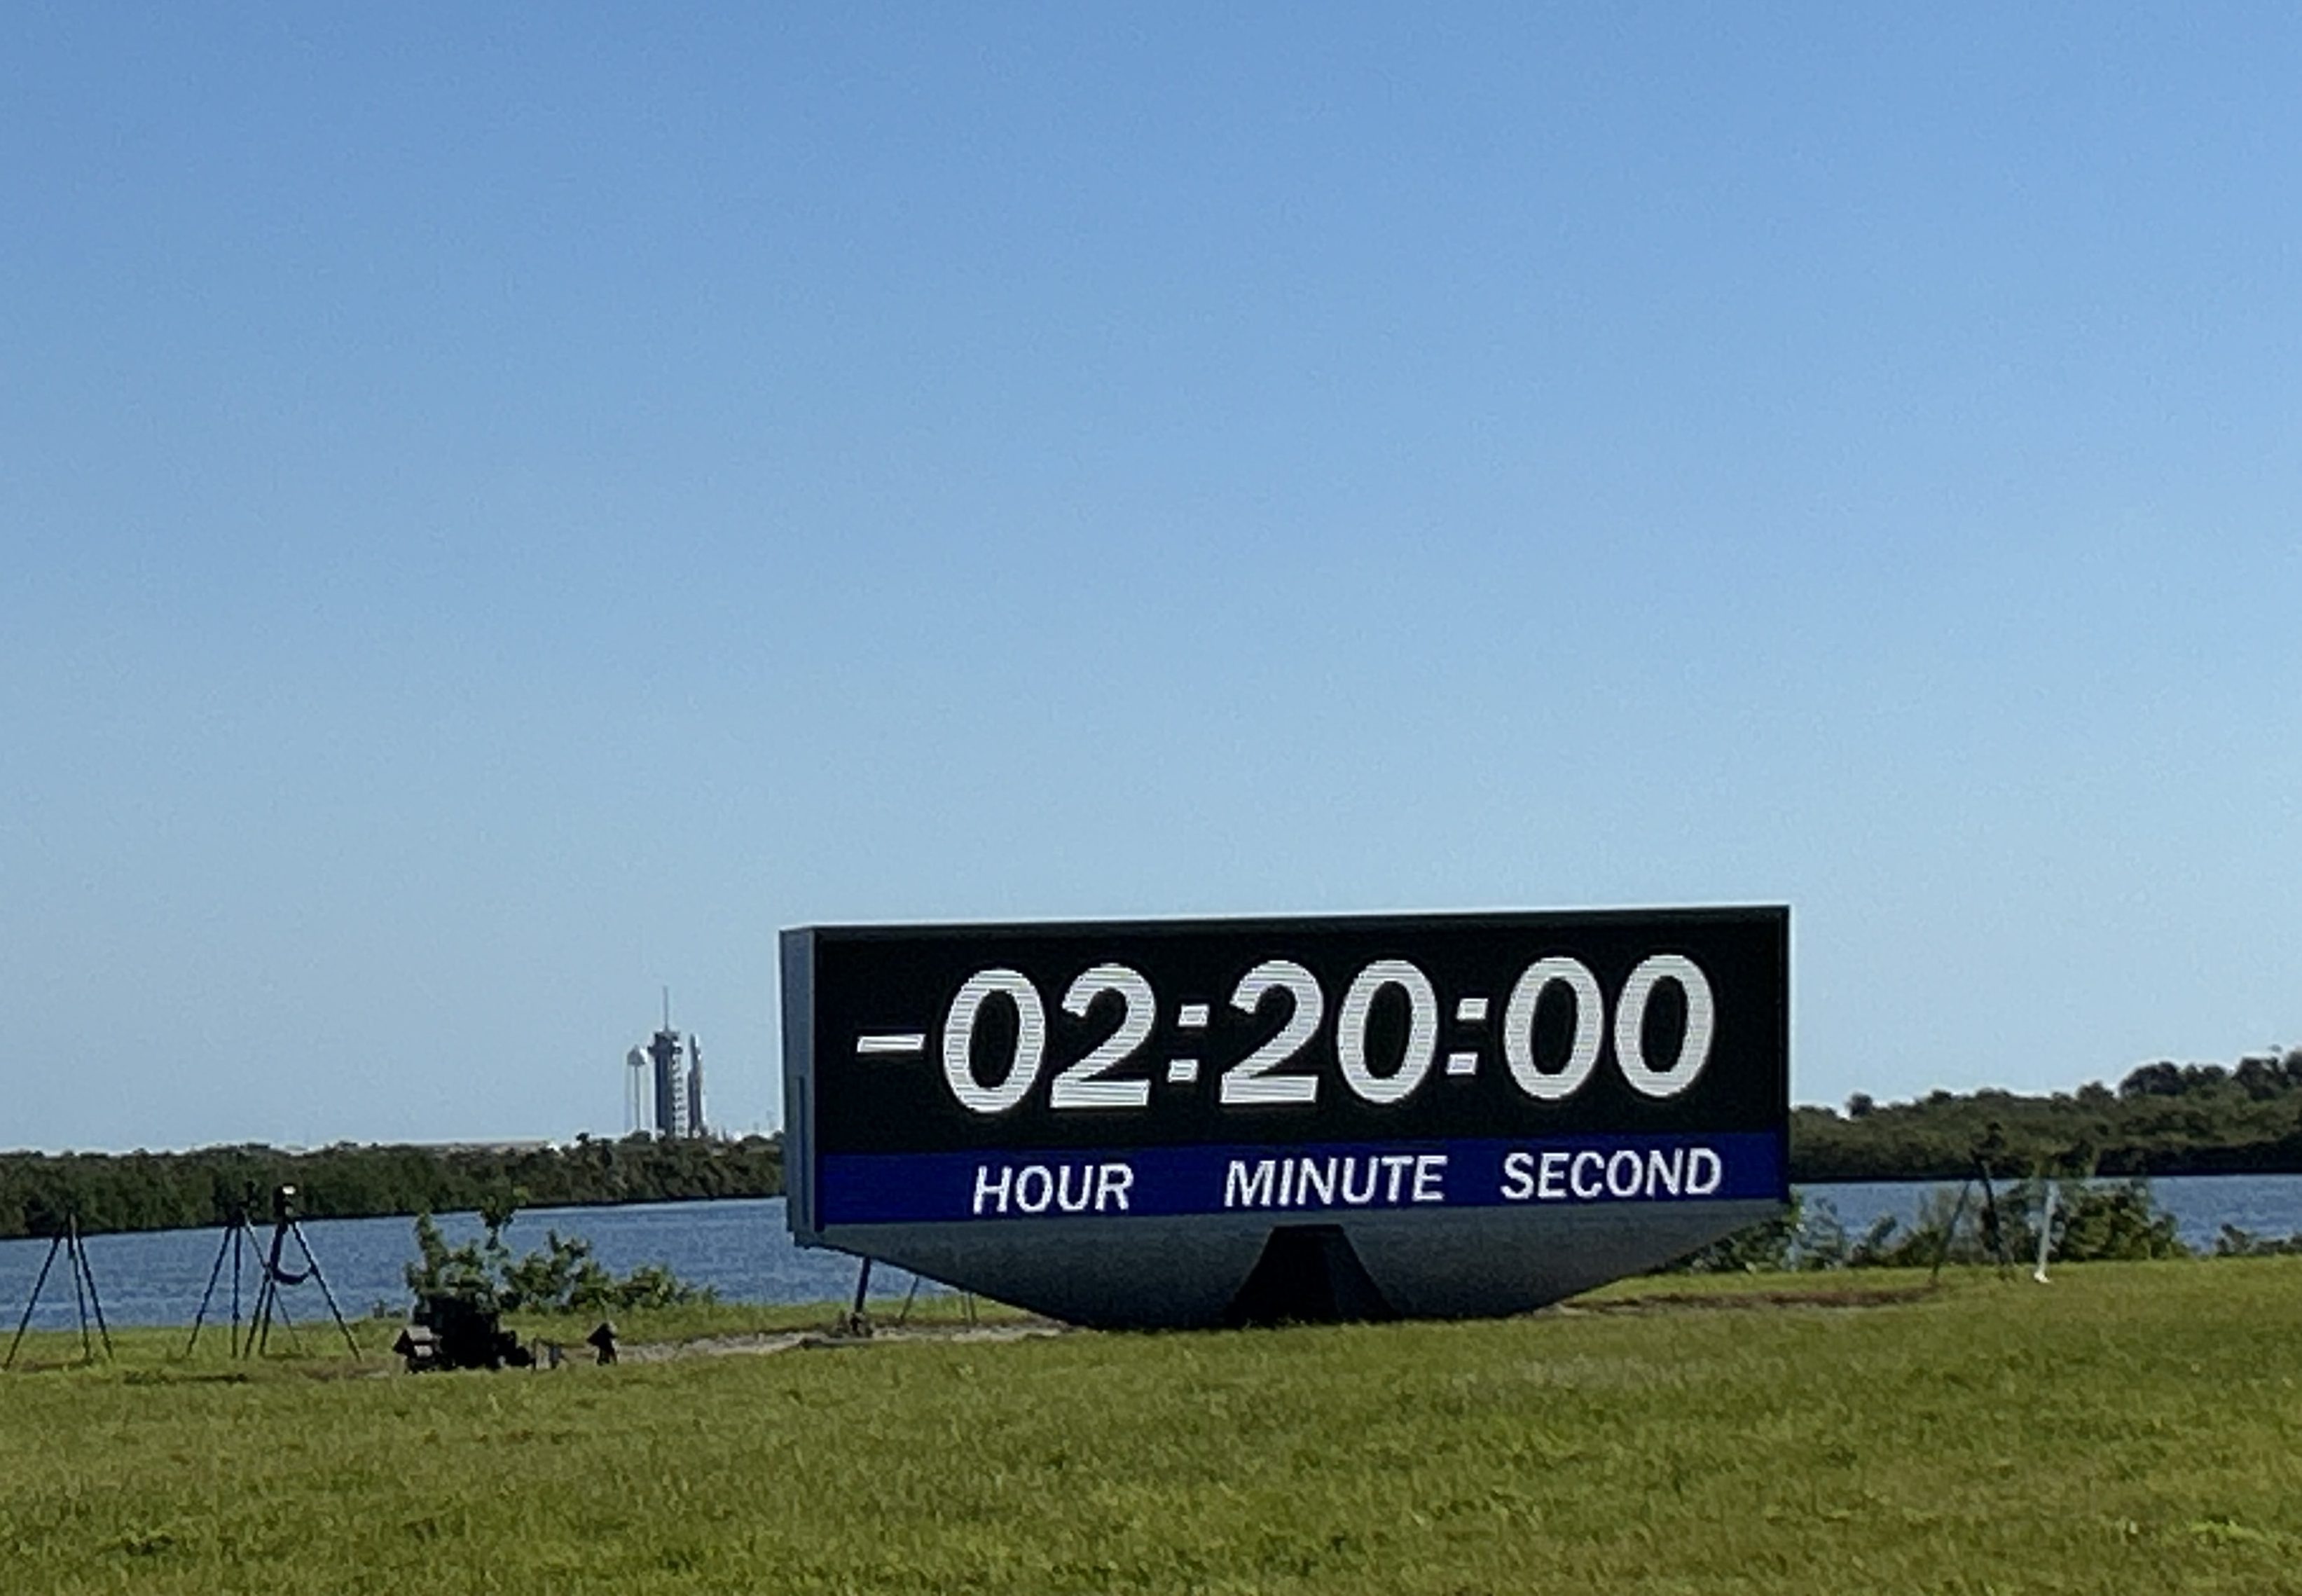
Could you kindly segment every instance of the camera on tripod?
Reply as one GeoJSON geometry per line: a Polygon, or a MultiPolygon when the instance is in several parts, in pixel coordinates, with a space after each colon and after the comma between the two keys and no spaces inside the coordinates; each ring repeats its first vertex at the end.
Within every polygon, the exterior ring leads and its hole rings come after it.
{"type": "Polygon", "coordinates": [[[245,1187],[246,1203],[232,1205],[186,1350],[188,1357],[195,1348],[219,1281],[230,1262],[232,1356],[248,1357],[267,1350],[273,1325],[289,1323],[281,1291],[315,1281],[355,1359],[360,1356],[358,1348],[300,1223],[299,1188],[293,1183],[280,1183],[271,1189],[273,1231],[268,1243],[258,1238],[248,1214],[256,1197],[254,1185],[245,1187]],[[244,1250],[253,1254],[257,1281],[252,1321],[243,1340],[240,1329],[240,1289],[244,1250]],[[304,1266],[299,1272],[285,1266],[285,1249],[291,1238],[302,1256],[304,1266]]]}

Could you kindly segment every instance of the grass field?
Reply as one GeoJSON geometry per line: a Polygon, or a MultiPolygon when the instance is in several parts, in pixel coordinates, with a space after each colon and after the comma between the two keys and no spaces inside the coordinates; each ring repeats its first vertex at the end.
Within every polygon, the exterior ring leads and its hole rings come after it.
{"type": "MultiPolygon", "coordinates": [[[[183,1338],[139,1331],[109,1369],[46,1369],[0,1377],[0,1591],[539,1592],[990,1591],[1424,1592],[2302,1592],[2302,1259],[2068,1267],[2049,1288],[1953,1272],[1939,1292],[1888,1274],[1628,1282],[1567,1311],[1496,1323],[899,1345],[526,1373],[350,1377],[340,1359],[283,1360],[249,1372],[217,1356],[175,1363],[183,1338]],[[1920,1292],[1861,1306],[1769,1299],[1770,1292],[1920,1292]]],[[[691,1331],[767,1328],[727,1309],[691,1331]]],[[[26,1354],[53,1362],[78,1345],[50,1335],[26,1354]]]]}

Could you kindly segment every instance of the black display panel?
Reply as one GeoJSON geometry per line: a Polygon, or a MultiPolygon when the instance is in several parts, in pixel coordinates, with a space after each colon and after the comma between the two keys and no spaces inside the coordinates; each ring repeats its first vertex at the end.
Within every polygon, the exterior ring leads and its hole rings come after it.
{"type": "Polygon", "coordinates": [[[1760,908],[1362,918],[802,930],[813,1064],[807,1141],[815,1155],[1231,1144],[1346,1144],[1603,1132],[1779,1132],[1787,1112],[1787,911],[1760,908]]]}

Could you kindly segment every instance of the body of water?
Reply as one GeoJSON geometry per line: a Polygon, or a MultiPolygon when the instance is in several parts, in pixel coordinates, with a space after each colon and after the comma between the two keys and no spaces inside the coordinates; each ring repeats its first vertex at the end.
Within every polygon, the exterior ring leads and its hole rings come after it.
{"type": "MultiPolygon", "coordinates": [[[[839,1253],[798,1249],[790,1241],[782,1198],[523,1211],[504,1237],[516,1254],[542,1248],[547,1230],[587,1239],[602,1264],[620,1274],[642,1264],[664,1264],[683,1280],[713,1287],[723,1300],[779,1303],[825,1302],[846,1298],[856,1284],[857,1261],[839,1253]]],[[[223,1232],[209,1230],[95,1236],[84,1244],[106,1317],[113,1324],[190,1324],[217,1263],[223,1232]]],[[[348,1317],[358,1317],[381,1303],[399,1314],[409,1301],[401,1271],[416,1257],[410,1219],[307,1220],[302,1227],[322,1273],[348,1317]]],[[[2151,1183],[2158,1202],[2178,1216],[2182,1239],[2193,1247],[2208,1248],[2224,1223],[2273,1238],[2302,1233],[2302,1175],[2165,1177],[2151,1183]]],[[[1853,1235],[1884,1213],[1909,1222],[1935,1182],[1814,1185],[1801,1190],[1829,1202],[1853,1235]]],[[[0,1240],[0,1335],[13,1331],[51,1247],[45,1239],[0,1240]]],[[[31,1322],[39,1328],[67,1329],[77,1324],[72,1283],[59,1254],[31,1322]]],[[[283,1306],[298,1325],[326,1324],[326,1308],[316,1281],[286,1290],[283,1306]]],[[[912,1283],[901,1270],[879,1270],[874,1273],[874,1298],[901,1296],[912,1283]]],[[[443,1215],[441,1228],[453,1244],[481,1233],[476,1215],[443,1215]]],[[[209,1311],[212,1323],[230,1317],[229,1258],[209,1311]]],[[[251,1306],[256,1272],[252,1260],[243,1273],[242,1313],[251,1306]]],[[[291,1236],[282,1262],[290,1272],[305,1268],[303,1255],[291,1236]]]]}
{"type": "MultiPolygon", "coordinates": [[[[601,1264],[619,1274],[645,1263],[666,1264],[683,1281],[712,1286],[725,1300],[783,1303],[842,1300],[853,1292],[858,1263],[844,1254],[796,1248],[789,1238],[783,1198],[769,1198],[520,1211],[503,1236],[515,1255],[543,1248],[547,1231],[586,1239],[601,1264]]],[[[92,1236],[83,1243],[107,1321],[115,1324],[190,1324],[226,1239],[223,1231],[207,1229],[92,1236]]],[[[398,1315],[410,1303],[402,1271],[418,1257],[410,1218],[305,1220],[300,1226],[326,1283],[347,1316],[357,1318],[382,1302],[398,1315]]],[[[51,1245],[45,1239],[0,1241],[0,1334],[12,1333],[51,1245]]],[[[60,1253],[32,1320],[36,1326],[71,1328],[78,1323],[71,1283],[60,1253]]],[[[318,1281],[283,1290],[282,1302],[296,1324],[329,1324],[318,1281]]],[[[441,1215],[440,1227],[452,1246],[483,1233],[476,1214],[441,1215]]],[[[231,1262],[227,1256],[208,1313],[211,1323],[229,1323],[231,1262]]],[[[299,1273],[307,1264],[292,1232],[283,1248],[283,1271],[299,1273]]],[[[880,1269],[874,1282],[900,1295],[911,1283],[905,1273],[880,1269]]],[[[242,1313],[251,1309],[258,1270],[252,1261],[243,1272],[242,1313]]],[[[260,1224],[256,1237],[268,1246],[272,1228],[260,1224]]]]}

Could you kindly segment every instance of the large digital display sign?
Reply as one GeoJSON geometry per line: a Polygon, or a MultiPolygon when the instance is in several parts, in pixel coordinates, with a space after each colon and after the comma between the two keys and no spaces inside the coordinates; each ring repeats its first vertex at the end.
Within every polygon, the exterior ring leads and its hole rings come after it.
{"type": "Polygon", "coordinates": [[[794,1239],[842,1248],[1081,1323],[1139,1325],[1515,1311],[1675,1256],[1779,1211],[1786,1197],[1788,914],[1761,908],[977,926],[806,928],[783,937],[787,1181],[794,1239]]]}

